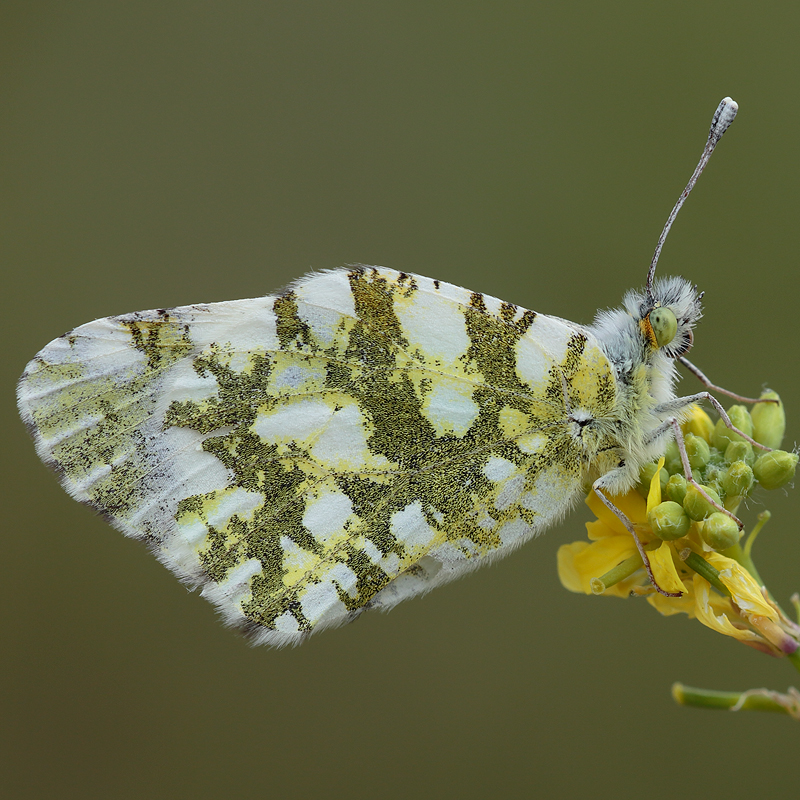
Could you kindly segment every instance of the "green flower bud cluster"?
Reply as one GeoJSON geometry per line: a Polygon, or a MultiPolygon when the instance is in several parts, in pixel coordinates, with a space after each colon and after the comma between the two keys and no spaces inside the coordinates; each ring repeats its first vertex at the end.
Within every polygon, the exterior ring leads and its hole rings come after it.
{"type": "MultiPolygon", "coordinates": [[[[720,418],[714,425],[705,414],[698,414],[684,426],[684,443],[693,478],[715,503],[734,514],[743,499],[751,495],[759,486],[770,491],[784,486],[794,478],[798,457],[795,453],[779,450],[785,430],[785,416],[783,406],[777,394],[770,391],[760,397],[778,402],[757,402],[750,411],[743,405],[734,405],[727,412],[734,426],[757,442],[773,449],[768,451],[754,447],[739,434],[729,429],[720,418]]],[[[665,454],[665,463],[659,474],[662,502],[649,512],[648,521],[654,534],[662,540],[671,541],[687,535],[693,523],[701,523],[700,532],[707,545],[717,551],[726,550],[738,542],[741,534],[735,521],[708,501],[696,487],[686,480],[678,446],[672,441],[665,454]]],[[[642,469],[637,490],[646,498],[658,464],[648,464],[642,469]]]]}

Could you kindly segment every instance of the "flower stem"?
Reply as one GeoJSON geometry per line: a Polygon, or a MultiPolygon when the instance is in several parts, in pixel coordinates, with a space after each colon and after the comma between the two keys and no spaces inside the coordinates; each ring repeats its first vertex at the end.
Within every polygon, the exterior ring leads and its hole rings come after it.
{"type": "Polygon", "coordinates": [[[601,594],[607,589],[628,577],[642,567],[643,563],[642,556],[636,553],[616,566],[599,578],[593,578],[591,582],[591,586],[593,594],[601,594]]]}
{"type": "Polygon", "coordinates": [[[672,687],[672,695],[676,702],[683,705],[716,709],[769,711],[788,714],[798,720],[800,713],[799,695],[796,690],[790,688],[786,695],[764,689],[751,690],[744,692],[725,692],[688,687],[676,681],[672,687]]]}
{"type": "Polygon", "coordinates": [[[722,583],[717,570],[700,556],[687,548],[680,553],[680,557],[685,561],[686,565],[703,577],[721,594],[730,598],[731,594],[727,587],[722,583]]]}
{"type": "Polygon", "coordinates": [[[751,559],[751,552],[756,537],[765,524],[771,519],[771,513],[767,510],[763,510],[758,516],[758,520],[748,536],[743,549],[746,557],[751,559]]]}

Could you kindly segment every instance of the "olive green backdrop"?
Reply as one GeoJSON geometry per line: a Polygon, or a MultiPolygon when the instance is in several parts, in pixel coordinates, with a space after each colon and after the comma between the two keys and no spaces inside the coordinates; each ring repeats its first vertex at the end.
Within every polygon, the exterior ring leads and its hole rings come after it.
{"type": "MultiPolygon", "coordinates": [[[[786,717],[679,709],[669,697],[672,680],[721,689],[784,688],[798,677],[788,664],[771,660],[681,617],[661,618],[646,603],[569,595],[557,582],[554,558],[559,544],[583,537],[584,508],[509,559],[385,615],[372,614],[288,652],[253,647],[219,624],[210,605],[178,583],[147,551],[68,498],[38,459],[14,408],[13,384],[27,361],[50,339],[89,319],[132,310],[268,294],[307,270],[360,262],[420,272],[584,323],[643,280],[661,226],[700,154],[713,110],[726,93],[740,102],[740,114],[673,230],[662,257],[662,273],[681,272],[706,290],[706,312],[692,356],[717,382],[751,394],[768,382],[786,397],[791,442],[798,436],[797,218],[800,211],[797,4],[734,2],[244,2],[27,2],[0,8],[0,177],[3,470],[0,795],[15,798],[405,797],[698,796],[743,797],[796,785],[798,726],[786,717]]],[[[800,585],[799,494],[777,492],[767,499],[775,516],[756,547],[760,569],[782,601],[800,585]]]]}

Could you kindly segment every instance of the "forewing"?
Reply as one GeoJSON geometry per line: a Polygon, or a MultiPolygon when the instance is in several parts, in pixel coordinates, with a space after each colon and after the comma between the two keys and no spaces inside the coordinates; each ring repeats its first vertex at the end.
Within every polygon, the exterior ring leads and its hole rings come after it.
{"type": "Polygon", "coordinates": [[[368,607],[389,607],[511,550],[566,510],[579,485],[583,454],[566,418],[564,385],[593,388],[610,380],[608,366],[577,327],[440,282],[383,269],[362,268],[310,275],[280,296],[138,313],[91,322],[50,343],[28,366],[19,384],[19,405],[43,460],[55,468],[69,493],[98,510],[127,535],[147,540],[158,557],[186,582],[200,586],[228,620],[271,644],[295,643],[314,630],[346,622],[368,607]]]}

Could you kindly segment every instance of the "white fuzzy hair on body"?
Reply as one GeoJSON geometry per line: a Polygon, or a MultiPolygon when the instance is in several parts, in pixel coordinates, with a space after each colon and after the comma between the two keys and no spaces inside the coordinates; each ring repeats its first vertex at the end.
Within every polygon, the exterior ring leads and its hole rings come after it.
{"type": "Polygon", "coordinates": [[[680,277],[668,277],[656,280],[652,288],[652,299],[648,300],[646,292],[633,290],[625,295],[622,308],[600,311],[592,324],[585,329],[597,342],[613,366],[618,394],[615,410],[611,416],[594,420],[598,433],[608,434],[619,442],[620,462],[604,474],[598,486],[615,495],[624,493],[636,483],[641,467],[662,455],[667,441],[673,437],[669,429],[656,433],[672,416],[682,421],[689,412],[690,404],[676,410],[669,404],[677,398],[674,389],[676,376],[674,360],[688,351],[693,341],[693,327],[702,315],[700,296],[690,282],[680,277]],[[641,323],[653,309],[659,307],[671,310],[677,320],[677,331],[672,342],[662,348],[652,347],[643,333],[641,323]]]}

